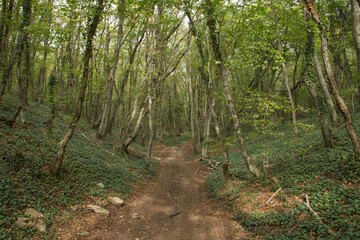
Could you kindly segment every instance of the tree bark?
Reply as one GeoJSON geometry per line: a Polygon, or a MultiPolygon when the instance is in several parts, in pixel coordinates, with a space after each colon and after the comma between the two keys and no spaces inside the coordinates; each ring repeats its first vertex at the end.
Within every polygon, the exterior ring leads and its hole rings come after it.
{"type": "Polygon", "coordinates": [[[104,5],[104,0],[97,0],[97,5],[95,9],[95,13],[93,19],[89,23],[87,31],[87,37],[85,53],[83,63],[83,68],[84,66],[83,72],[80,91],[78,97],[75,115],[74,116],[66,133],[61,141],[60,141],[56,159],[54,164],[52,168],[52,174],[58,177],[65,153],[66,147],[74,132],[76,125],[80,119],[83,108],[84,101],[85,97],[85,92],[87,87],[89,68],[89,64],[92,53],[92,47],[93,39],[95,35],[97,27],[101,19],[103,11],[104,5]]]}
{"type": "MultiPolygon", "coordinates": [[[[223,171],[225,176],[228,177],[229,173],[228,172],[229,161],[228,156],[228,151],[221,133],[218,123],[216,114],[214,110],[215,102],[215,98],[211,99],[210,88],[211,79],[210,78],[210,70],[208,76],[205,71],[205,56],[203,51],[203,47],[201,42],[197,35],[197,31],[189,11],[187,9],[185,12],[189,20],[189,26],[192,33],[195,39],[198,51],[201,57],[201,65],[199,69],[200,74],[205,86],[205,93],[206,95],[204,111],[204,118],[205,122],[204,127],[204,143],[202,149],[202,156],[207,158],[207,143],[210,133],[210,129],[211,119],[214,118],[215,131],[221,143],[221,147],[223,151],[224,158],[223,171]]],[[[216,87],[213,88],[216,90],[216,87]]]]}
{"type": "MultiPolygon", "coordinates": [[[[313,65],[314,45],[314,34],[312,30],[308,25],[306,31],[307,39],[305,49],[305,59],[304,76],[304,80],[310,94],[314,100],[321,129],[323,139],[325,147],[333,147],[333,140],[332,127],[329,118],[330,115],[325,103],[323,96],[319,92],[317,87],[313,80],[315,77],[312,71],[314,69],[313,65]]],[[[304,13],[306,23],[310,20],[310,16],[305,12],[304,13]]]]}
{"type": "MultiPolygon", "coordinates": [[[[283,69],[285,81],[285,84],[292,110],[292,117],[294,128],[294,132],[296,136],[299,136],[298,128],[297,126],[296,109],[292,94],[291,88],[290,87],[288,74],[285,61],[284,59],[281,63],[283,69]]],[[[278,24],[277,15],[274,7],[272,7],[273,13],[275,18],[275,22],[277,30],[278,37],[277,40],[277,46],[280,53],[282,53],[283,52],[282,45],[280,37],[280,32],[278,24]]]]}
{"type": "MultiPolygon", "coordinates": [[[[356,0],[351,0],[352,8],[352,30],[353,38],[355,45],[356,54],[357,58],[357,66],[358,74],[360,77],[360,9],[359,2],[356,0]]],[[[359,76],[358,79],[358,85],[360,82],[360,78],[359,76]]]]}
{"type": "Polygon", "coordinates": [[[345,102],[345,101],[341,95],[337,86],[335,78],[332,69],[329,54],[328,44],[328,40],[326,34],[326,30],[324,24],[321,20],[319,15],[316,11],[313,5],[312,0],[305,0],[307,10],[311,15],[314,21],[316,22],[320,32],[321,47],[324,65],[326,70],[327,76],[328,76],[332,92],[332,93],[343,116],[345,121],[345,124],[348,134],[353,146],[355,154],[360,157],[360,143],[354,127],[352,121],[352,117],[350,111],[345,102]]]}
{"type": "MultiPolygon", "coordinates": [[[[108,79],[104,108],[97,135],[100,138],[104,138],[110,131],[112,123],[111,113],[113,93],[118,62],[119,62],[120,51],[122,43],[123,35],[123,26],[124,18],[122,14],[119,20],[118,32],[116,42],[116,48],[113,56],[110,62],[113,63],[110,67],[110,69],[107,69],[105,73],[108,79]]],[[[118,11],[120,14],[121,10],[120,10],[125,4],[125,0],[120,0],[119,2],[118,11]]]]}
{"type": "Polygon", "coordinates": [[[228,79],[225,73],[225,67],[224,62],[221,55],[220,46],[216,33],[216,24],[214,11],[212,3],[210,0],[206,0],[206,9],[207,11],[206,16],[206,20],[209,31],[210,39],[213,53],[217,62],[217,69],[218,73],[217,76],[224,85],[224,90],[225,96],[227,100],[227,104],[233,121],[235,133],[239,146],[240,151],[245,161],[247,167],[250,172],[256,177],[260,177],[262,174],[259,168],[256,167],[249,154],[245,145],[245,142],[243,138],[238,117],[230,87],[228,79]]]}
{"type": "Polygon", "coordinates": [[[335,125],[338,124],[338,115],[329,91],[321,66],[319,59],[317,55],[316,51],[314,51],[314,64],[316,72],[320,85],[322,92],[324,96],[326,105],[330,113],[332,121],[335,125]]]}
{"type": "Polygon", "coordinates": [[[18,95],[23,104],[28,105],[28,91],[29,83],[31,75],[30,49],[29,42],[29,34],[27,29],[30,25],[31,20],[32,4],[31,0],[24,0],[22,5],[23,9],[23,21],[21,25],[20,40],[20,45],[18,49],[18,73],[19,71],[18,78],[18,95]]]}
{"type": "Polygon", "coordinates": [[[130,143],[134,142],[138,134],[138,132],[141,126],[141,124],[147,112],[146,109],[145,105],[144,107],[141,108],[137,122],[135,127],[133,131],[122,146],[122,150],[125,152],[128,152],[128,147],[132,144],[130,143]]]}
{"type": "Polygon", "coordinates": [[[5,0],[2,0],[2,8],[0,24],[0,70],[2,74],[1,76],[0,91],[0,101],[2,100],[2,96],[4,95],[9,78],[12,68],[16,61],[17,54],[15,53],[12,59],[8,59],[8,57],[11,52],[8,47],[10,27],[9,24],[11,21],[13,15],[13,11],[15,0],[10,0],[9,3],[5,0]]]}
{"type": "MultiPolygon", "coordinates": [[[[189,61],[189,53],[188,51],[185,62],[187,75],[188,80],[188,84],[190,103],[190,122],[191,134],[192,144],[195,152],[197,152],[197,144],[196,139],[195,126],[194,121],[195,123],[194,104],[193,84],[193,81],[191,73],[191,69],[189,61]]],[[[191,38],[191,35],[189,35],[187,41],[187,47],[189,50],[191,38]]]]}

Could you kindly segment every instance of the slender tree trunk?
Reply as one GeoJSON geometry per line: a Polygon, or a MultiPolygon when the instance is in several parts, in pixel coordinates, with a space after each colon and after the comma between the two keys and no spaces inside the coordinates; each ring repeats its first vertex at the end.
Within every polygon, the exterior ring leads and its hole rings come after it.
{"type": "Polygon", "coordinates": [[[83,105],[85,97],[85,92],[87,87],[89,67],[89,64],[92,52],[92,47],[93,39],[95,35],[97,27],[101,19],[103,11],[104,5],[104,0],[97,0],[97,5],[95,10],[95,14],[93,18],[90,22],[88,26],[87,35],[86,48],[83,63],[84,61],[84,66],[81,85],[80,91],[78,97],[77,105],[75,114],[66,133],[61,141],[60,141],[56,159],[52,171],[53,175],[57,176],[59,174],[60,170],[63,160],[65,152],[66,147],[74,132],[76,125],[80,119],[83,108],[83,105]]]}
{"type": "MultiPolygon", "coordinates": [[[[138,49],[138,48],[143,40],[145,35],[145,31],[141,36],[139,40],[137,42],[134,48],[130,53],[129,65],[128,66],[125,72],[123,81],[120,88],[119,93],[115,88],[117,95],[117,99],[115,103],[115,105],[113,109],[112,115],[107,126],[107,133],[110,133],[113,125],[114,124],[117,113],[118,110],[123,100],[123,98],[124,90],[130,76],[131,71],[130,69],[132,68],[135,58],[136,53],[138,49]]],[[[115,70],[117,69],[113,69],[112,74],[113,79],[115,79],[115,70]]]]}
{"type": "MultiPolygon", "coordinates": [[[[284,59],[281,63],[283,69],[285,81],[285,84],[289,99],[292,109],[292,117],[294,128],[294,132],[296,136],[299,136],[298,128],[297,126],[296,109],[292,94],[291,88],[290,87],[288,73],[285,61],[284,59]]],[[[282,45],[280,37],[281,37],[279,28],[278,24],[277,15],[275,10],[273,6],[272,8],[275,19],[275,23],[277,28],[278,39],[277,37],[277,44],[279,52],[281,53],[283,52],[282,45]]]]}
{"type": "Polygon", "coordinates": [[[224,62],[221,55],[220,46],[216,33],[216,24],[214,11],[212,3],[210,0],[206,0],[207,8],[207,12],[206,16],[207,24],[209,31],[212,49],[216,60],[218,62],[217,67],[218,72],[217,77],[223,82],[224,86],[224,90],[225,96],[227,100],[227,104],[233,121],[235,132],[241,153],[250,172],[256,177],[260,177],[262,174],[259,168],[256,167],[249,154],[246,148],[244,139],[243,139],[241,130],[239,120],[235,106],[228,79],[225,75],[225,67],[224,62]]]}
{"type": "Polygon", "coordinates": [[[132,144],[130,143],[134,142],[138,134],[138,132],[141,126],[143,120],[147,112],[146,110],[146,106],[145,106],[141,108],[137,122],[135,127],[133,131],[122,146],[122,148],[124,152],[128,152],[128,147],[132,144]]]}
{"type": "Polygon", "coordinates": [[[30,51],[28,27],[30,26],[31,18],[32,4],[31,0],[23,0],[23,20],[21,28],[20,39],[21,44],[18,50],[19,51],[18,66],[19,70],[18,83],[18,94],[21,101],[26,105],[28,104],[28,90],[31,73],[30,51]]]}
{"type": "MultiPolygon", "coordinates": [[[[318,118],[321,128],[324,144],[327,147],[333,147],[333,142],[332,127],[329,118],[330,115],[327,110],[323,96],[319,92],[317,87],[313,80],[315,79],[313,72],[314,67],[313,66],[314,44],[314,34],[312,29],[307,25],[306,31],[307,37],[307,41],[305,47],[305,59],[304,76],[304,80],[309,92],[313,99],[315,103],[316,109],[318,114],[318,118]]],[[[304,13],[305,20],[307,23],[310,19],[310,17],[305,11],[304,13]]]]}
{"type": "Polygon", "coordinates": [[[160,42],[161,22],[162,8],[161,3],[157,3],[157,12],[156,25],[154,40],[154,52],[152,61],[150,62],[148,82],[148,109],[149,117],[148,115],[149,124],[148,122],[149,132],[148,152],[147,155],[148,164],[149,166],[151,162],[152,146],[154,137],[153,114],[153,95],[155,92],[153,88],[153,86],[156,82],[155,76],[156,77],[158,77],[159,67],[158,62],[159,64],[160,56],[160,42]]]}
{"type": "MultiPolygon", "coordinates": [[[[147,159],[148,161],[148,165],[150,165],[151,161],[152,150],[152,146],[154,137],[153,115],[153,104],[152,91],[153,93],[152,84],[152,74],[150,74],[148,81],[148,104],[149,130],[149,138],[147,159]]],[[[151,70],[149,71],[154,71],[152,70],[151,70]]]]}
{"type": "MultiPolygon", "coordinates": [[[[194,102],[193,85],[193,81],[191,73],[191,69],[189,63],[189,54],[188,52],[186,59],[186,68],[188,81],[188,85],[190,102],[190,122],[191,134],[192,144],[195,151],[196,153],[197,151],[196,137],[194,119],[195,118],[194,109],[194,102]]],[[[190,42],[191,38],[189,35],[187,42],[187,48],[191,47],[190,46],[190,42]]]]}
{"type": "Polygon", "coordinates": [[[320,62],[317,55],[316,51],[314,51],[314,64],[316,72],[320,85],[322,92],[324,96],[326,105],[330,113],[332,121],[335,125],[338,124],[338,115],[329,91],[321,66],[320,62]]]}
{"type": "Polygon", "coordinates": [[[53,124],[55,117],[56,112],[55,97],[55,92],[57,83],[56,76],[56,68],[55,66],[50,76],[48,85],[49,87],[49,101],[51,109],[51,114],[48,121],[48,129],[50,133],[52,132],[53,128],[53,124]]]}
{"type": "MultiPolygon", "coordinates": [[[[205,104],[203,117],[205,121],[203,133],[203,138],[202,155],[203,158],[207,158],[208,156],[208,143],[210,135],[210,129],[212,116],[210,112],[209,114],[209,109],[207,99],[204,101],[206,101],[205,104]]],[[[210,104],[212,104],[211,102],[210,104]]]]}
{"type": "MultiPolygon", "coordinates": [[[[202,156],[207,158],[207,143],[210,133],[210,125],[212,117],[214,118],[215,127],[216,133],[221,142],[221,146],[223,151],[224,159],[223,171],[225,176],[228,177],[228,168],[229,164],[228,153],[224,140],[221,134],[220,129],[217,122],[217,118],[216,114],[214,110],[215,103],[215,99],[211,100],[210,95],[210,89],[209,89],[211,81],[210,76],[206,74],[205,69],[206,62],[202,44],[200,40],[197,36],[197,33],[195,25],[188,10],[185,11],[185,12],[189,20],[190,29],[195,39],[198,51],[201,57],[201,65],[199,69],[200,74],[205,86],[206,90],[206,96],[204,112],[204,117],[205,121],[204,128],[204,144],[202,150],[202,156]],[[210,113],[207,112],[210,111],[210,113]]],[[[216,85],[218,84],[213,84],[216,85]]]]}
{"type": "Polygon", "coordinates": [[[13,15],[13,11],[14,5],[15,0],[9,0],[2,0],[2,9],[0,23],[0,70],[1,74],[0,91],[0,103],[5,92],[10,76],[12,68],[16,61],[16,53],[12,54],[15,56],[11,59],[7,59],[11,52],[8,45],[10,28],[9,24],[11,21],[13,15]]]}
{"type": "Polygon", "coordinates": [[[197,137],[197,145],[200,146],[201,144],[200,126],[199,111],[199,102],[198,85],[198,78],[196,78],[195,83],[195,117],[196,121],[197,137]]]}
{"type": "MultiPolygon", "coordinates": [[[[119,62],[120,51],[122,43],[123,35],[123,27],[124,17],[121,15],[118,28],[118,32],[116,42],[116,49],[112,58],[110,62],[112,63],[109,70],[106,71],[111,73],[109,74],[106,73],[108,79],[105,105],[97,135],[100,138],[104,138],[111,130],[112,122],[111,113],[113,93],[118,62],[119,62]]],[[[120,14],[121,10],[120,10],[125,4],[125,0],[120,0],[118,4],[118,11],[120,14]]],[[[117,110],[114,109],[114,112],[117,112],[117,110]]]]}
{"type": "Polygon", "coordinates": [[[332,93],[343,116],[345,121],[345,125],[350,139],[353,145],[354,151],[358,157],[360,155],[360,143],[354,127],[352,121],[352,117],[350,111],[345,102],[345,101],[341,95],[337,86],[335,78],[333,73],[329,56],[328,44],[328,40],[326,34],[324,23],[321,20],[313,5],[312,0],[307,0],[305,1],[307,9],[311,14],[312,17],[317,24],[320,32],[321,45],[323,60],[327,75],[328,76],[332,92],[332,93]]]}
{"type": "MultiPolygon", "coordinates": [[[[106,133],[106,123],[110,113],[111,113],[112,100],[113,92],[113,80],[111,76],[110,78],[110,73],[111,69],[109,55],[109,47],[111,39],[110,31],[108,25],[107,30],[107,34],[105,47],[104,68],[104,73],[103,73],[107,82],[106,84],[104,98],[105,98],[104,107],[101,116],[99,127],[97,133],[97,137],[101,139],[105,137],[106,133]]],[[[121,41],[121,39],[117,39],[117,41],[121,41]]],[[[110,59],[113,60],[115,59],[110,59]]]]}
{"type": "MultiPolygon", "coordinates": [[[[352,32],[355,45],[356,54],[357,58],[357,64],[358,76],[360,76],[360,9],[359,2],[356,0],[351,0],[352,6],[352,32]]],[[[360,84],[360,77],[358,77],[358,84],[360,84]]]]}

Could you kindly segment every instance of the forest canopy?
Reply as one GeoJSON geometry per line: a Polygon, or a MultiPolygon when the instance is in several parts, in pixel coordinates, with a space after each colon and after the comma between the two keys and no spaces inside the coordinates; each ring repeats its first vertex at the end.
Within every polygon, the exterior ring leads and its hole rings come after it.
{"type": "Polygon", "coordinates": [[[292,121],[294,136],[300,136],[303,129],[311,127],[298,123],[297,117],[316,112],[325,147],[335,147],[333,128],[344,123],[356,156],[360,156],[360,144],[351,118],[360,99],[358,89],[360,78],[360,13],[359,2],[355,0],[316,1],[310,0],[256,1],[221,1],[215,0],[193,1],[107,1],[62,1],[2,0],[1,5],[0,38],[0,67],[1,75],[0,98],[7,92],[18,96],[25,107],[30,99],[51,106],[52,112],[48,122],[50,130],[57,111],[64,111],[72,114],[67,131],[61,141],[53,169],[54,175],[59,173],[66,148],[81,117],[92,123],[100,139],[110,134],[115,126],[121,130],[117,147],[125,152],[140,134],[148,140],[148,159],[151,160],[151,148],[154,138],[161,141],[165,136],[181,134],[185,131],[191,131],[193,145],[206,159],[209,143],[215,140],[225,158],[224,171],[225,175],[228,167],[228,151],[230,146],[237,145],[250,172],[258,178],[263,172],[253,161],[246,148],[243,130],[269,134],[281,123],[292,121]]]}

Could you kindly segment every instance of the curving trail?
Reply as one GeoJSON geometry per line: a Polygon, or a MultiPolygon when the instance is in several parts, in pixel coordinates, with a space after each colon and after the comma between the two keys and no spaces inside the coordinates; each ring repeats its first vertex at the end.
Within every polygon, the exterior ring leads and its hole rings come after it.
{"type": "Polygon", "coordinates": [[[172,147],[162,146],[158,146],[154,147],[154,151],[157,157],[159,163],[158,168],[158,175],[155,180],[149,183],[128,200],[125,206],[111,210],[112,213],[109,218],[96,221],[88,230],[91,234],[90,239],[129,240],[141,239],[176,240],[246,239],[246,235],[238,231],[236,222],[230,219],[230,215],[222,208],[220,204],[209,197],[205,185],[206,174],[203,166],[196,161],[188,160],[187,156],[192,153],[192,148],[187,144],[172,147]],[[139,218],[132,218],[135,213],[139,214],[139,218]]]}

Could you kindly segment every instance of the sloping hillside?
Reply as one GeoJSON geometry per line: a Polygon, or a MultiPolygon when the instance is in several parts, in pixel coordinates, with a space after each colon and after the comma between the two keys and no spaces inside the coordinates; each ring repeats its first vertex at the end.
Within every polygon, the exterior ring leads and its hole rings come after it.
{"type": "MultiPolygon", "coordinates": [[[[19,105],[18,99],[7,95],[0,106],[0,157],[0,239],[33,239],[37,236],[43,239],[55,239],[55,233],[53,229],[67,221],[77,214],[69,209],[73,206],[88,198],[99,199],[107,197],[109,193],[121,197],[128,193],[134,184],[143,184],[144,179],[154,175],[155,171],[154,165],[146,171],[146,163],[144,159],[135,157],[131,154],[124,155],[114,150],[118,140],[115,133],[105,141],[96,139],[94,130],[85,122],[80,122],[71,141],[68,146],[62,172],[58,178],[50,176],[50,168],[56,158],[57,145],[68,125],[69,116],[60,112],[55,119],[53,131],[49,132],[46,124],[51,111],[46,105],[39,105],[33,102],[26,106],[24,113],[26,122],[22,124],[19,116],[13,127],[6,126],[6,121],[13,117],[19,105]],[[26,208],[34,208],[43,214],[47,229],[45,233],[41,233],[34,228],[17,226],[16,221],[19,217],[23,217],[26,208]],[[103,183],[103,188],[97,185],[103,183]]],[[[141,152],[141,146],[137,146],[137,152],[141,152]]]]}
{"type": "MultiPolygon", "coordinates": [[[[246,169],[244,162],[240,153],[237,149],[229,156],[233,167],[231,170],[233,175],[230,181],[225,181],[220,170],[211,175],[208,179],[208,183],[213,195],[219,199],[222,199],[245,229],[249,231],[254,238],[273,239],[360,239],[360,170],[359,161],[355,159],[352,146],[344,127],[333,129],[336,139],[334,148],[324,148],[322,141],[321,133],[316,126],[317,120],[315,115],[301,120],[303,127],[300,137],[295,137],[290,126],[285,124],[266,135],[248,134],[249,151],[258,162],[258,166],[264,169],[266,176],[261,179],[254,179],[246,169]]],[[[356,127],[360,125],[358,113],[354,118],[356,127]]],[[[222,162],[221,158],[214,159],[222,162]]]]}

